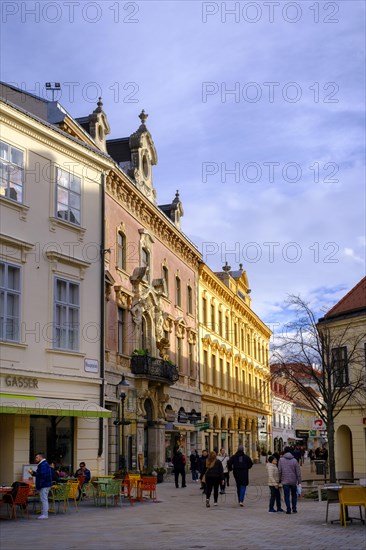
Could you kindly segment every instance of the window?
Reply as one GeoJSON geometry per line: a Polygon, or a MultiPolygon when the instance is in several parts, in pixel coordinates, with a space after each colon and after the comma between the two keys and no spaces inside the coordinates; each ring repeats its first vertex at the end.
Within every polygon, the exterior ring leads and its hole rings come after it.
{"type": "Polygon", "coordinates": [[[222,312],[223,311],[219,310],[218,315],[218,332],[221,337],[223,334],[223,323],[222,312]]]}
{"type": "Polygon", "coordinates": [[[166,296],[169,296],[169,272],[167,267],[165,266],[163,266],[162,271],[162,276],[165,282],[166,288],[166,296]]]}
{"type": "Polygon", "coordinates": [[[342,347],[334,348],[331,350],[332,356],[332,366],[334,385],[337,386],[341,386],[348,385],[349,381],[348,371],[347,354],[347,347],[342,347]]]}
{"type": "Polygon", "coordinates": [[[202,321],[204,325],[207,325],[207,302],[206,298],[202,298],[202,321]]]}
{"type": "Polygon", "coordinates": [[[23,201],[24,166],[24,156],[22,151],[16,148],[11,146],[0,140],[0,195],[17,202],[22,203],[23,201]]]}
{"type": "Polygon", "coordinates": [[[251,355],[250,335],[248,333],[247,338],[247,354],[250,355],[251,355]]]}
{"type": "Polygon", "coordinates": [[[181,307],[181,281],[179,277],[177,275],[176,277],[176,306],[181,307]]]}
{"type": "Polygon", "coordinates": [[[220,358],[219,361],[219,371],[218,386],[222,388],[223,390],[224,386],[224,363],[222,358],[220,358]]]}
{"type": "Polygon", "coordinates": [[[0,262],[0,339],[4,341],[20,342],[20,298],[21,294],[20,285],[20,269],[19,267],[2,262],[0,262]]]}
{"type": "Polygon", "coordinates": [[[180,338],[176,337],[176,367],[180,370],[182,367],[182,341],[180,338]]]}
{"type": "Polygon", "coordinates": [[[234,324],[234,344],[237,348],[238,346],[238,326],[236,322],[234,324]]]}
{"type": "Polygon", "coordinates": [[[117,330],[117,337],[118,353],[121,354],[125,353],[125,337],[124,339],[125,333],[125,326],[126,310],[122,309],[123,308],[118,308],[117,330]]]}
{"type": "Polygon", "coordinates": [[[273,426],[276,427],[276,421],[277,417],[276,413],[274,413],[273,418],[273,426]]]}
{"type": "Polygon", "coordinates": [[[211,355],[211,366],[212,378],[212,382],[213,386],[217,387],[217,380],[216,361],[216,357],[215,355],[211,355]]]}
{"type": "Polygon", "coordinates": [[[212,302],[211,307],[211,330],[214,331],[215,331],[215,306],[212,302]]]}
{"type": "Polygon", "coordinates": [[[120,231],[118,232],[117,241],[117,265],[118,269],[125,270],[126,268],[126,238],[124,233],[120,231]]]}
{"type": "Polygon", "coordinates": [[[54,324],[54,348],[74,351],[79,349],[80,306],[80,298],[79,300],[80,289],[79,284],[57,278],[55,282],[55,301],[54,324]]]}
{"type": "Polygon", "coordinates": [[[56,175],[56,207],[57,217],[74,224],[79,225],[81,224],[81,180],[80,178],[61,169],[57,168],[56,175]]]}
{"type": "Polygon", "coordinates": [[[204,349],[203,356],[203,379],[204,383],[208,384],[208,352],[205,350],[204,349]]]}
{"type": "Polygon", "coordinates": [[[187,310],[188,314],[193,314],[193,298],[192,287],[188,285],[187,290],[187,310]]]}
{"type": "Polygon", "coordinates": [[[188,343],[188,354],[189,372],[189,376],[192,378],[196,377],[195,376],[195,370],[194,351],[194,344],[190,343],[188,343]]]}
{"type": "Polygon", "coordinates": [[[230,329],[229,320],[229,316],[226,316],[225,333],[226,340],[229,340],[230,329]]]}
{"type": "Polygon", "coordinates": [[[230,363],[228,362],[226,362],[226,366],[227,384],[227,390],[230,391],[231,391],[231,386],[230,369],[230,363]]]}

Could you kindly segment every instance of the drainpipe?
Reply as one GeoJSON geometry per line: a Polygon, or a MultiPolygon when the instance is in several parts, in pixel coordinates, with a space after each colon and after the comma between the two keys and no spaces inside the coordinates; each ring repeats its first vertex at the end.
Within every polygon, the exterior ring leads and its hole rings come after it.
{"type": "MultiPolygon", "coordinates": [[[[100,335],[100,375],[101,379],[100,392],[100,406],[104,408],[105,380],[105,345],[104,341],[105,327],[105,267],[104,263],[105,249],[105,176],[104,172],[101,176],[101,254],[100,259],[101,263],[100,272],[100,328],[101,326],[100,335]]],[[[102,416],[99,419],[99,432],[98,457],[101,457],[103,453],[104,441],[104,422],[102,416]]]]}

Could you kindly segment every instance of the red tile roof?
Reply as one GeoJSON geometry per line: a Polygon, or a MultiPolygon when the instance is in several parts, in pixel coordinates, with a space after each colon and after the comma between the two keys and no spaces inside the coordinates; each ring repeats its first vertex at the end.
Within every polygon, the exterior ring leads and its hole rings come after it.
{"type": "Polygon", "coordinates": [[[329,310],[325,316],[327,318],[357,310],[359,309],[366,308],[366,276],[361,281],[346,294],[334,307],[329,310]]]}

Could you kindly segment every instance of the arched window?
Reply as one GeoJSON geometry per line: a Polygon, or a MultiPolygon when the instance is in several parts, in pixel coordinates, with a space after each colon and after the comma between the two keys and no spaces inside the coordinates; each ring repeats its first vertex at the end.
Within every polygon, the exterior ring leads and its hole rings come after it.
{"type": "Polygon", "coordinates": [[[187,291],[187,313],[192,315],[193,313],[193,296],[192,287],[189,285],[188,284],[187,291]]]}
{"type": "Polygon", "coordinates": [[[165,282],[166,288],[166,295],[168,298],[169,294],[169,271],[167,267],[165,266],[162,267],[162,272],[163,278],[165,282]]]}

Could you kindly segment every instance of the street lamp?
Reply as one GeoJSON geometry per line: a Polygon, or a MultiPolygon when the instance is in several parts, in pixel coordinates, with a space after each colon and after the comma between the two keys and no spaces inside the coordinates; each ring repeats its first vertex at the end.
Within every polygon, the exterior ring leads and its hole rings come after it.
{"type": "Polygon", "coordinates": [[[120,433],[121,439],[119,438],[122,442],[122,451],[120,456],[119,453],[119,446],[118,444],[119,465],[118,463],[119,469],[125,469],[125,449],[124,426],[131,423],[129,421],[125,421],[125,404],[126,394],[123,390],[124,388],[130,386],[129,382],[125,379],[125,375],[122,375],[122,379],[117,386],[117,397],[119,397],[121,405],[121,419],[114,422],[115,425],[120,427],[120,433]]]}

